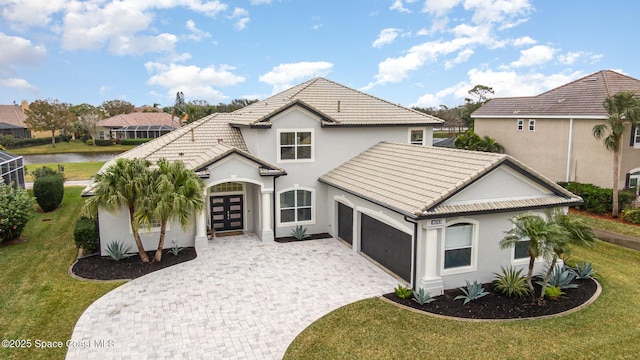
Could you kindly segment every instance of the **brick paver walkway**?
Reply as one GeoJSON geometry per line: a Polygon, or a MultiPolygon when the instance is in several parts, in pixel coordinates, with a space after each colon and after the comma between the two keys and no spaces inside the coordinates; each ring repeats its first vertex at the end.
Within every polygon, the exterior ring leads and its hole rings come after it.
{"type": "Polygon", "coordinates": [[[330,311],[355,301],[392,291],[397,284],[396,280],[334,238],[283,244],[261,242],[254,236],[244,236],[216,238],[204,249],[198,249],[198,259],[150,274],[129,282],[105,295],[90,306],[78,320],[71,339],[77,346],[68,348],[67,359],[277,359],[282,357],[291,341],[310,324],[330,311]]]}

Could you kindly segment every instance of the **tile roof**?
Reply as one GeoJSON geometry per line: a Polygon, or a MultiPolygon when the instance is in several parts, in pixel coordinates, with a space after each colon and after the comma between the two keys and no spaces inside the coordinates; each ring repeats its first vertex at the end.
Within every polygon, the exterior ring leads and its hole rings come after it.
{"type": "Polygon", "coordinates": [[[20,106],[16,105],[0,105],[0,123],[8,124],[7,128],[27,128],[24,122],[27,118],[27,116],[22,110],[20,106]]]}
{"type": "Polygon", "coordinates": [[[283,110],[296,104],[307,107],[322,117],[324,126],[369,126],[392,125],[433,125],[442,124],[442,120],[420,112],[400,106],[323,78],[315,78],[239,110],[233,113],[235,118],[231,123],[232,125],[249,126],[271,126],[270,118],[283,110]]]}
{"type": "Polygon", "coordinates": [[[602,70],[538,95],[530,97],[512,97],[492,99],[470,115],[474,118],[482,118],[503,117],[507,118],[530,117],[560,117],[605,118],[609,115],[603,106],[604,99],[620,91],[633,91],[640,94],[640,80],[609,70],[602,70]]]}
{"type": "Polygon", "coordinates": [[[173,127],[171,128],[176,128],[180,126],[180,120],[177,116],[173,120],[170,114],[162,112],[134,112],[127,114],[120,114],[100,121],[98,125],[102,127],[118,127],[148,125],[163,125],[173,127]]]}
{"type": "Polygon", "coordinates": [[[319,181],[364,198],[403,214],[417,218],[459,213],[480,212],[555,205],[568,205],[578,203],[581,199],[575,196],[508,155],[394,143],[381,142],[338,167],[321,176],[319,181]],[[441,205],[445,200],[498,166],[506,163],[532,175],[555,194],[534,199],[531,198],[459,205],[441,205]]]}

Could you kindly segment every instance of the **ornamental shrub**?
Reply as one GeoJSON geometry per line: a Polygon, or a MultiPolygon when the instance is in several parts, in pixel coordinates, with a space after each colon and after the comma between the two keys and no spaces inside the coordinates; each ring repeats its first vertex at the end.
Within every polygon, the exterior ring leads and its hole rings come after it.
{"type": "Polygon", "coordinates": [[[30,172],[35,181],[36,180],[43,177],[50,176],[58,176],[62,178],[64,181],[64,175],[56,170],[50,168],[45,166],[38,168],[30,172]]]}
{"type": "MultiPolygon", "coordinates": [[[[591,184],[587,184],[575,182],[560,182],[559,185],[562,186],[571,192],[583,198],[584,204],[578,207],[576,209],[598,214],[604,214],[612,211],[613,193],[613,189],[604,188],[591,184]]],[[[619,191],[619,208],[623,209],[631,204],[636,198],[634,192],[623,190],[625,191],[619,191]]]]}
{"type": "Polygon", "coordinates": [[[622,216],[623,220],[629,222],[637,224],[640,224],[640,209],[624,209],[626,210],[622,210],[622,216]]]}
{"type": "Polygon", "coordinates": [[[95,141],[95,145],[98,146],[109,146],[114,145],[114,144],[113,140],[109,139],[99,140],[101,139],[96,139],[95,141]]]}
{"type": "Polygon", "coordinates": [[[44,212],[54,211],[61,203],[64,195],[64,186],[62,178],[56,175],[52,175],[39,178],[34,182],[33,188],[33,192],[37,202],[44,212]]]}
{"type": "Polygon", "coordinates": [[[27,223],[32,217],[34,212],[33,207],[33,200],[24,189],[0,183],[0,242],[13,240],[19,237],[23,229],[27,223]]]}
{"type": "Polygon", "coordinates": [[[97,226],[95,220],[89,218],[82,215],[75,223],[74,232],[74,238],[77,248],[82,248],[85,254],[90,254],[96,251],[98,247],[98,235],[97,226]]]}
{"type": "Polygon", "coordinates": [[[121,139],[119,140],[119,144],[124,145],[139,145],[150,141],[154,139],[148,138],[138,138],[136,139],[121,139]]]}

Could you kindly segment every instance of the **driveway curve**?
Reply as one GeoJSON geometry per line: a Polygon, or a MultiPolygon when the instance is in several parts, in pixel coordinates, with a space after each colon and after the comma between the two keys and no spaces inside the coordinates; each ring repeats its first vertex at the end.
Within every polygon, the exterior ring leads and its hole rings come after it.
{"type": "Polygon", "coordinates": [[[124,284],[100,298],[85,311],[76,324],[66,359],[281,359],[292,340],[312,322],[335,309],[358,300],[391,292],[398,281],[334,238],[290,243],[262,243],[253,235],[240,236],[216,238],[204,249],[198,249],[198,256],[195,260],[152,273],[124,284]]]}

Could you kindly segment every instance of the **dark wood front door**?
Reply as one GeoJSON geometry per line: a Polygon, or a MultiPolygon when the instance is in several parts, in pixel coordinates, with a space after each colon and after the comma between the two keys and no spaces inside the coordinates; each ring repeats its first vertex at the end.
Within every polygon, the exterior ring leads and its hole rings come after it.
{"type": "Polygon", "coordinates": [[[213,196],[210,198],[211,214],[211,223],[214,231],[239,230],[243,229],[243,194],[235,195],[213,196]]]}

